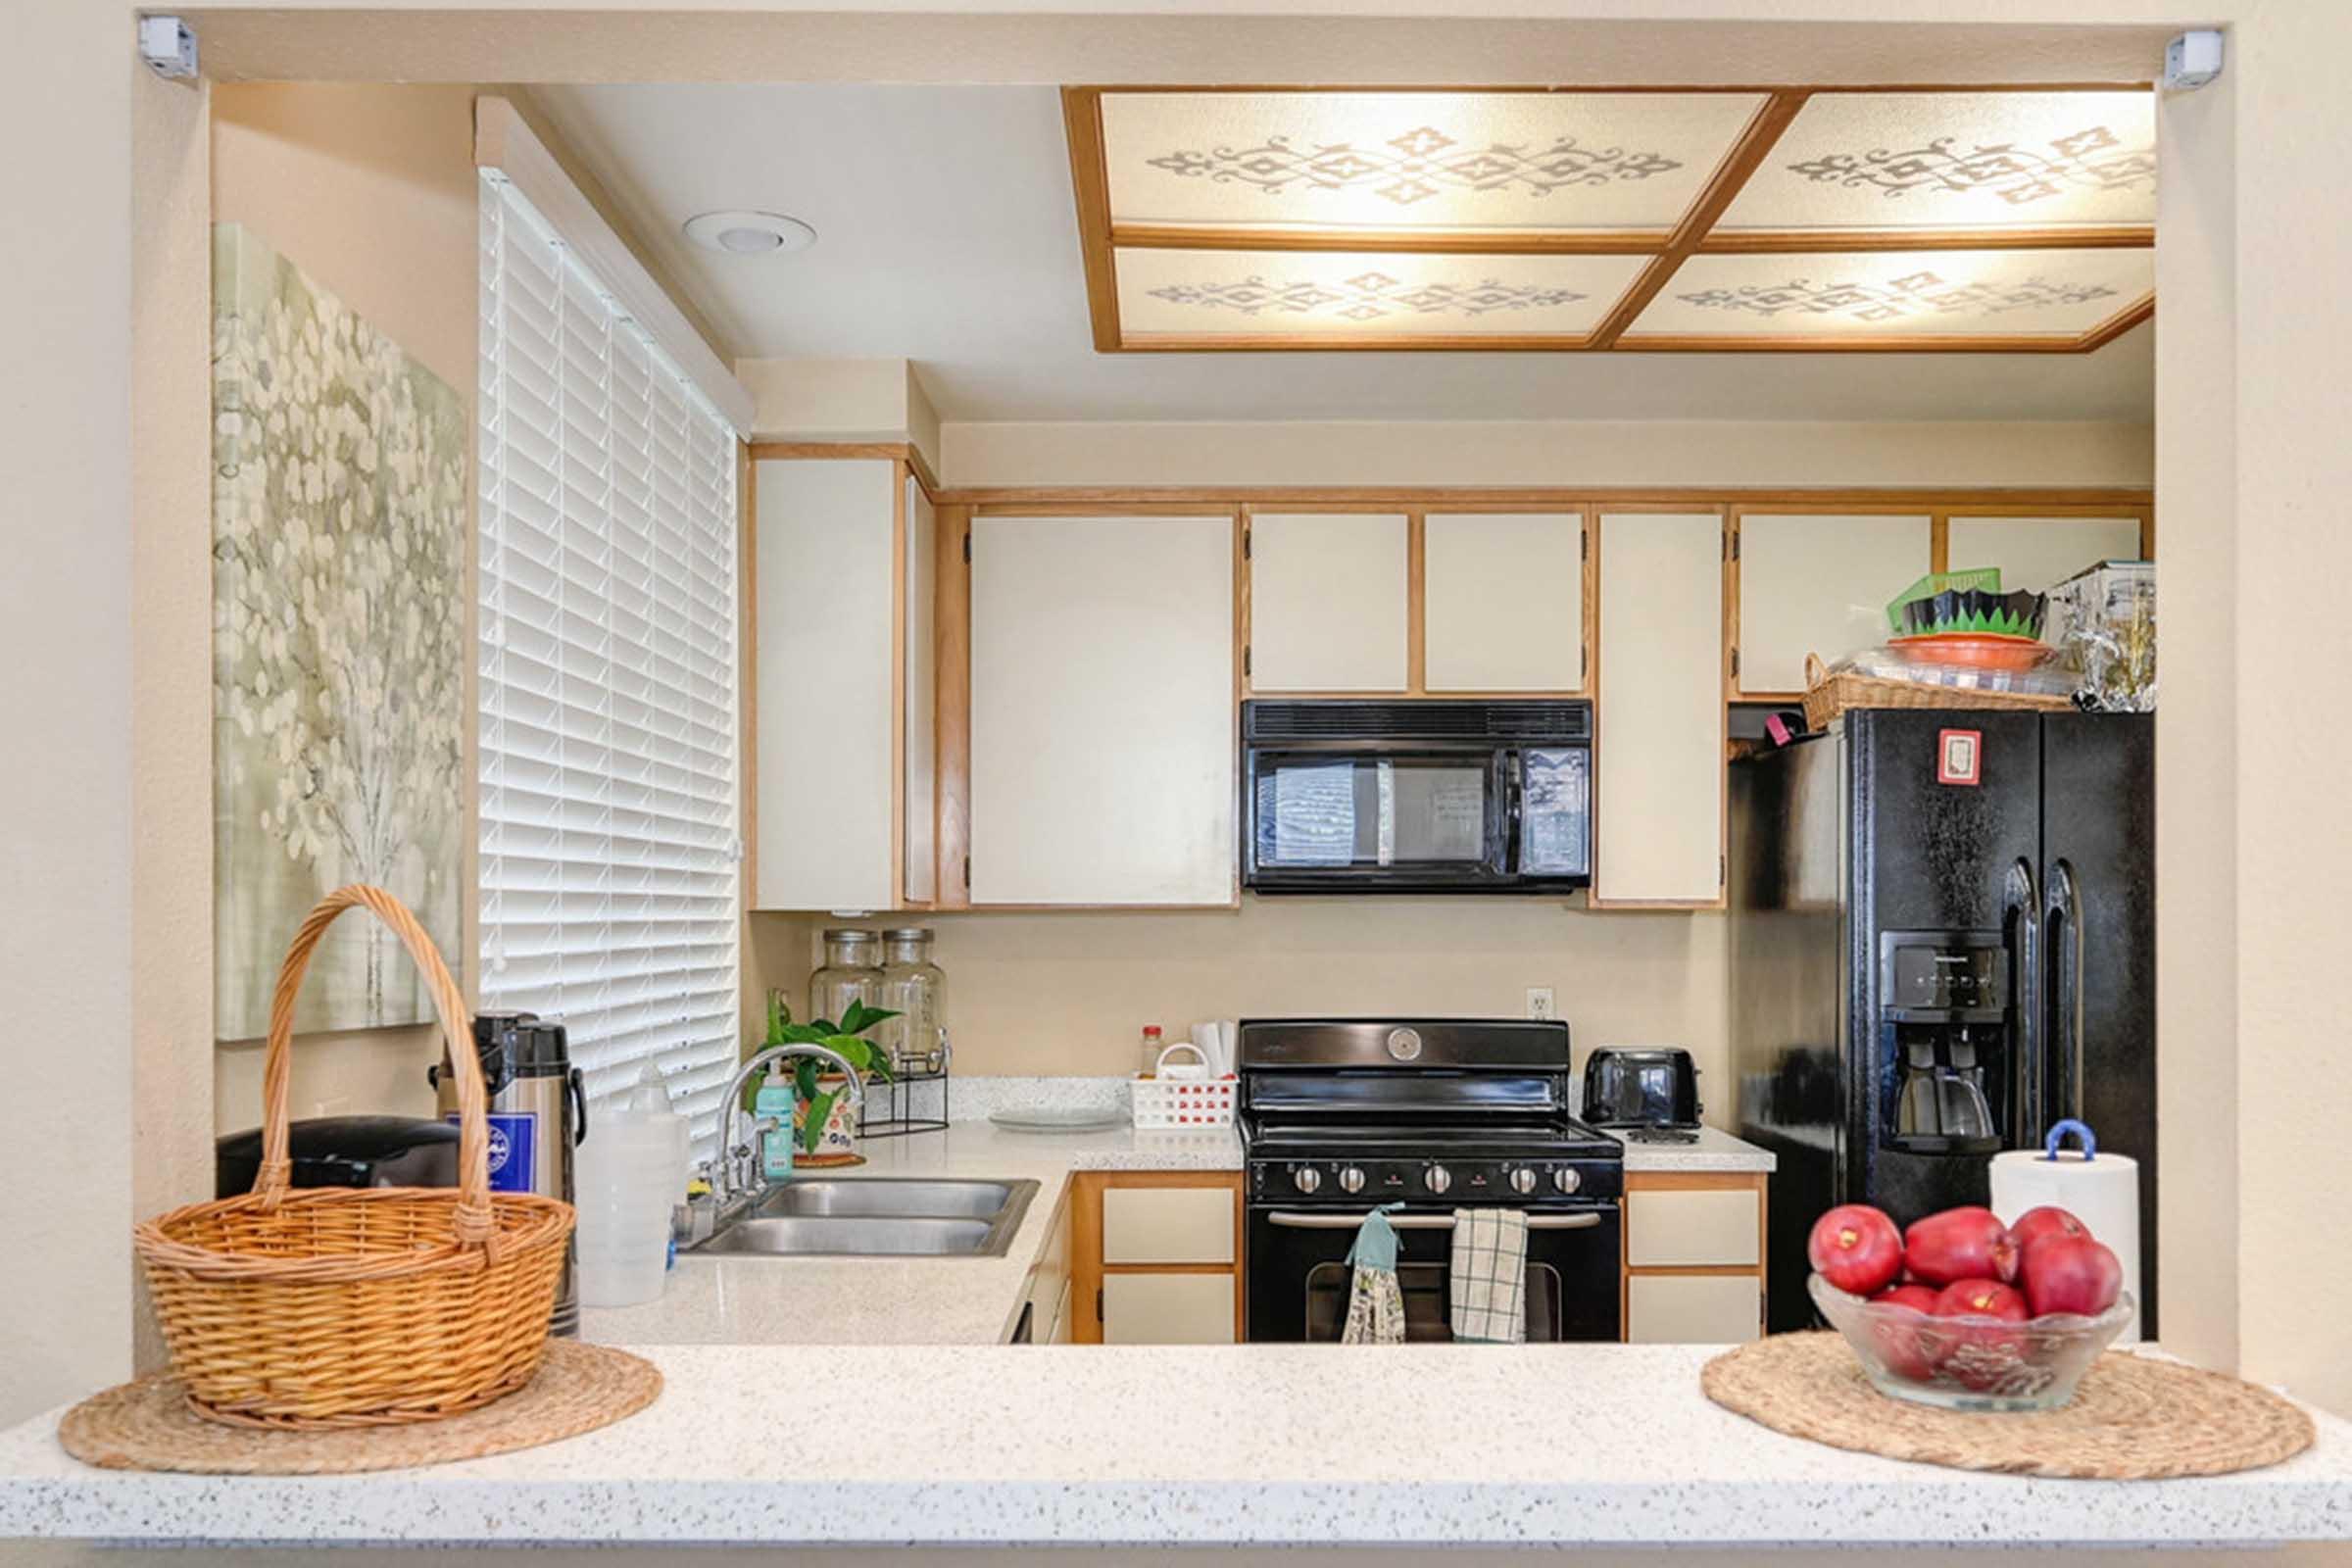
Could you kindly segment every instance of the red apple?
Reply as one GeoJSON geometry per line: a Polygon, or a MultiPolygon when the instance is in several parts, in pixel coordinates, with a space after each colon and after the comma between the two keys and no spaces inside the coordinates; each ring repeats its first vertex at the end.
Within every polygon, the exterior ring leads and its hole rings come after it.
{"type": "Polygon", "coordinates": [[[1937,1368],[1965,1388],[1981,1393],[1997,1389],[2018,1370],[2025,1346],[2024,1335],[2006,1325],[2025,1322],[2030,1314],[2026,1299],[2015,1288],[1993,1279],[1974,1279],[1955,1282],[1937,1295],[1937,1316],[1979,1320],[1955,1322],[1944,1327],[1945,1345],[1937,1368]]]}
{"type": "Polygon", "coordinates": [[[2027,1298],[2011,1286],[1995,1279],[1966,1279],[1949,1285],[1936,1296],[1935,1315],[1949,1317],[1977,1316],[1997,1318],[2009,1322],[2025,1322],[2031,1315],[2027,1298]]]}
{"type": "Polygon", "coordinates": [[[2070,1211],[2056,1205],[2044,1205],[2029,1210],[2008,1227],[2010,1236],[2018,1249],[2022,1265],[2023,1254],[2037,1241],[2049,1236],[2089,1237],[2089,1229],[2070,1211]]]}
{"type": "Polygon", "coordinates": [[[1845,1204],[1825,1212],[1815,1223],[1808,1242],[1808,1257],[1812,1267],[1832,1285],[1852,1295],[1869,1297],[1889,1284],[1903,1263],[1902,1241],[1891,1219],[1881,1210],[1866,1204],[1845,1204]]]}
{"type": "Polygon", "coordinates": [[[1991,1209],[1976,1206],[1948,1209],[1916,1221],[1903,1236],[1903,1258],[1906,1266],[1923,1283],[1945,1287],[1964,1280],[1994,1280],[2005,1284],[2015,1278],[2018,1262],[2017,1248],[1991,1209]]]}
{"type": "MultiPolygon", "coordinates": [[[[1883,1364],[1893,1374],[1919,1383],[1931,1380],[1937,1360],[1937,1331],[1930,1329],[1922,1322],[1906,1322],[1899,1312],[1873,1316],[1868,1329],[1883,1364]]],[[[1898,1285],[1873,1298],[1874,1303],[1917,1314],[1923,1319],[1935,1311],[1937,1292],[1919,1285],[1898,1285]]]]}
{"type": "Polygon", "coordinates": [[[2112,1250],[2084,1235],[2046,1235],[2026,1250],[2020,1281],[2034,1316],[2059,1313],[2096,1315],[2114,1304],[2122,1290],[2122,1268],[2112,1250]]]}

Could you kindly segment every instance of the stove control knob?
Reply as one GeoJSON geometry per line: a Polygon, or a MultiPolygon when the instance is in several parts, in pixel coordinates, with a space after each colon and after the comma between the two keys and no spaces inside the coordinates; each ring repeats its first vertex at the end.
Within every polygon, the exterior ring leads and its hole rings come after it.
{"type": "Polygon", "coordinates": [[[1524,1196],[1533,1193],[1537,1184],[1537,1173],[1532,1167],[1518,1167],[1511,1170],[1508,1175],[1508,1182],[1514,1193],[1524,1196]]]}
{"type": "Polygon", "coordinates": [[[1441,1165],[1433,1165],[1426,1171],[1425,1180],[1427,1188],[1432,1194],[1442,1195],[1448,1191],[1452,1183],[1450,1172],[1441,1165]]]}
{"type": "Polygon", "coordinates": [[[1312,1166],[1299,1166],[1293,1173],[1294,1185],[1299,1193],[1310,1195],[1316,1192],[1321,1184],[1321,1172],[1312,1166]]]}
{"type": "Polygon", "coordinates": [[[1364,1172],[1358,1168],[1350,1166],[1340,1171],[1339,1180],[1342,1189],[1350,1195],[1360,1192],[1364,1186],[1366,1178],[1364,1172]]]}
{"type": "Polygon", "coordinates": [[[1556,1191],[1561,1194],[1572,1194],[1578,1191],[1582,1185],[1580,1172],[1571,1167],[1558,1167],[1552,1173],[1552,1183],[1556,1191]]]}

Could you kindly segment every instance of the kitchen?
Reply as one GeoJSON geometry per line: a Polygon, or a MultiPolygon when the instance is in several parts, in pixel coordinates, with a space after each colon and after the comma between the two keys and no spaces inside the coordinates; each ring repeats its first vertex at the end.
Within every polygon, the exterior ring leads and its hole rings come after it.
{"type": "MultiPolygon", "coordinates": [[[[2078,424],[2036,432],[2029,420],[1994,430],[1940,426],[1915,433],[1945,445],[1916,468],[1892,473],[1886,450],[1850,454],[1830,501],[1819,453],[1758,457],[1790,433],[1731,426],[1697,455],[1688,432],[1654,431],[1649,449],[1619,450],[1600,469],[1614,482],[1592,489],[1561,472],[1593,468],[1592,449],[1572,444],[1531,458],[1526,443],[1621,442],[1633,438],[1622,424],[1609,431],[1420,428],[1410,460],[1397,451],[1398,431],[1302,426],[1237,434],[1231,426],[1168,434],[1156,452],[1128,429],[1068,433],[1078,449],[1047,450],[1055,432],[949,421],[927,457],[923,352],[912,383],[904,366],[844,366],[816,416],[788,412],[758,433],[790,439],[791,455],[766,456],[754,443],[755,471],[745,491],[757,505],[821,463],[914,467],[919,461],[948,481],[930,486],[932,544],[959,540],[944,524],[956,507],[976,508],[972,573],[962,585],[969,612],[960,629],[953,620],[905,613],[903,606],[941,601],[939,587],[960,568],[960,548],[935,551],[932,595],[899,588],[901,562],[883,559],[878,572],[849,573],[844,590],[871,596],[814,626],[825,633],[826,681],[788,683],[783,700],[836,701],[847,731],[819,712],[769,719],[776,684],[748,678],[743,688],[747,860],[743,873],[755,913],[747,920],[739,1039],[758,1039],[760,1001],[771,986],[799,1001],[819,958],[819,932],[845,923],[873,929],[914,923],[938,931],[935,956],[947,972],[950,1030],[958,1052],[949,1087],[958,1100],[956,1131],[861,1144],[872,1174],[894,1173],[930,1138],[955,1148],[991,1109],[976,1086],[994,1078],[1082,1078],[1104,1080],[1132,1072],[1137,1029],[1157,1019],[1178,1039],[1200,1018],[1384,1014],[1402,1023],[1446,1016],[1521,1017],[1531,992],[1550,988],[1554,1005],[1571,1022],[1580,1066],[1592,1045],[1689,1044],[1697,1053],[1708,1116],[1719,1128],[1739,1126],[1729,982],[1732,920],[1714,912],[1594,907],[1570,900],[1401,896],[1303,898],[1236,890],[1243,801],[1231,789],[1242,749],[1239,702],[1303,700],[1303,692],[1389,692],[1426,701],[1446,690],[1443,666],[1450,652],[1494,644],[1477,616],[1448,609],[1444,581],[1448,551],[1478,547],[1478,505],[1560,520],[1543,548],[1564,552],[1568,521],[1592,542],[1587,611],[1566,646],[1589,655],[1573,677],[1550,680],[1541,689],[1595,705],[1594,904],[1710,905],[1723,898],[1730,780],[1720,765],[1732,693],[1777,699],[1776,710],[1801,690],[1801,666],[1793,679],[1774,676],[1769,658],[1750,683],[1727,687],[1732,650],[1754,660],[1770,653],[1752,627],[1735,642],[1724,617],[1725,602],[1747,609],[1798,600],[1793,590],[1756,591],[1770,553],[1742,554],[1743,571],[1727,574],[1726,510],[1737,511],[1740,537],[1750,544],[1772,532],[1775,518],[1838,515],[1918,519],[1924,548],[1914,569],[1873,591],[1833,599],[1839,622],[1852,602],[1874,615],[1916,576],[1977,563],[1950,555],[1955,532],[2004,515],[1997,508],[2038,509],[2025,514],[2143,528],[2151,513],[2144,444],[2133,458],[2128,441],[2078,424]],[[1130,615],[1150,616],[1158,659],[1086,669],[1054,637],[1083,630],[990,614],[989,573],[1051,585],[1082,624],[1100,600],[1082,591],[1109,568],[1136,570],[1135,563],[998,554],[1037,540],[1017,537],[1027,521],[1103,514],[1105,489],[1152,491],[1164,515],[1221,516],[1223,549],[1212,559],[1199,544],[1151,561],[1152,589],[1128,601],[1130,615]],[[1093,819],[1063,782],[1075,776],[1066,729],[1021,730],[1041,715],[1084,713],[1088,748],[1140,744],[1146,762],[1133,776],[1175,793],[1189,782],[1167,763],[1202,749],[1178,740],[1171,715],[1208,711],[1181,698],[1218,685],[1218,720],[1200,733],[1228,758],[1214,832],[1198,835],[1221,846],[1217,860],[1163,862],[1197,873],[1204,863],[1222,871],[1201,907],[1161,913],[1084,912],[1085,906],[1174,899],[1134,899],[1136,863],[1121,851],[1151,851],[1157,827],[1171,818],[1135,810],[1107,826],[1093,819]],[[1282,652],[1269,641],[1284,604],[1279,544],[1260,574],[1256,546],[1289,528],[1306,539],[1336,509],[1361,520],[1349,543],[1400,536],[1401,550],[1366,550],[1351,564],[1360,587],[1353,601],[1293,595],[1294,615],[1376,608],[1372,624],[1324,621],[1298,642],[1310,654],[1390,657],[1401,642],[1403,679],[1383,672],[1357,686],[1292,683],[1258,661],[1282,652]],[[903,828],[924,814],[909,808],[905,751],[919,743],[923,728],[892,723],[906,716],[906,690],[925,666],[953,677],[953,662],[903,655],[905,634],[969,638],[968,689],[958,697],[944,679],[931,698],[937,711],[968,714],[960,738],[946,723],[931,731],[941,757],[931,772],[943,806],[967,789],[960,809],[941,809],[931,854],[908,853],[903,828]],[[834,851],[858,884],[763,896],[764,882],[794,871],[769,837],[779,816],[833,824],[813,848],[834,851]],[[1645,545],[1659,545],[1650,584],[1681,583],[1684,617],[1652,630],[1652,647],[1613,640],[1641,632],[1648,596],[1629,601],[1627,583],[1611,566],[1645,545]],[[1150,723],[1103,700],[1102,684],[1164,681],[1150,723]],[[1281,444],[1316,443],[1305,481],[1283,482],[1268,453],[1281,444]],[[824,735],[829,766],[808,767],[804,755],[770,752],[779,725],[792,736],[824,735]],[[1193,612],[1206,601],[1189,591],[1222,575],[1229,593],[1221,623],[1193,612]],[[908,900],[898,889],[910,863],[934,866],[939,880],[927,899],[908,900]],[[1646,515],[1706,518],[1705,525],[1647,533],[1619,520],[1646,515]],[[1659,782],[1612,792],[1609,767],[1646,755],[1638,778],[1659,782]],[[827,910],[905,909],[905,915],[837,921],[827,910]],[[855,440],[867,450],[817,454],[805,448],[855,440]],[[1199,657],[1218,650],[1216,681],[1203,680],[1199,657]],[[1073,905],[1081,908],[970,908],[957,905],[1073,905]],[[1704,753],[1717,764],[1702,770],[1675,768],[1704,753]],[[1696,656],[1707,681],[1670,660],[1696,656]],[[1250,527],[1251,556],[1243,557],[1240,529],[1250,527]],[[1335,474],[1366,474],[1366,482],[1345,485],[1335,474]],[[1607,881],[1621,869],[1637,873],[1611,888],[1607,881]],[[814,803],[775,792],[818,792],[814,803]],[[1616,699],[1611,693],[1638,690],[1654,696],[1616,699]],[[1655,719],[1655,733],[1643,736],[1642,721],[1655,719]]],[[[344,1098],[348,1108],[425,1113],[425,1041],[378,1038],[321,1042],[318,1061],[296,1068],[301,1111],[344,1098]]],[[[869,1271],[895,1299],[913,1269],[997,1268],[999,1277],[1044,1259],[1027,1237],[1044,1237],[1053,1219],[1064,1171],[1025,1178],[1010,1140],[981,1132],[978,1157],[947,1156],[961,1175],[1041,1180],[1007,1262],[874,1263],[869,1271]]],[[[1200,1300],[1208,1278],[1237,1291],[1236,1218],[1227,1225],[1226,1253],[1090,1260],[1105,1281],[1131,1276],[1190,1281],[1158,1298],[1200,1300]]],[[[251,1126],[259,1101],[259,1054],[250,1044],[221,1050],[216,1105],[216,1131],[251,1126]]],[[[763,665],[773,642],[762,595],[772,579],[764,566],[797,543],[787,531],[756,528],[745,571],[745,608],[763,665]]],[[[2046,408],[2092,396],[2100,353],[2020,360],[2048,388],[2046,408]]],[[[1209,363],[1228,380],[1234,367],[1287,396],[1280,355],[1103,356],[1125,375],[1124,366],[1209,363]]],[[[1075,272],[1067,148],[1058,142],[1064,105],[1053,88],[1036,94],[1057,134],[1052,151],[1062,160],[1053,211],[1060,274],[1075,272]]],[[[1894,398],[1898,376],[1870,365],[1898,363],[1869,353],[1841,358],[1825,378],[1847,379],[1857,400],[1894,398]]],[[[1677,364],[1673,354],[1624,357],[1633,394],[1700,407],[1688,382],[1644,382],[1652,364],[1677,364]]],[[[870,1261],[742,1259],[725,1266],[839,1278],[870,1261]]],[[[242,220],[292,251],[291,231],[263,218],[258,204],[242,220]]],[[[1847,553],[1815,547],[1790,568],[1798,579],[1847,553]]],[[[976,1302],[959,1304],[1008,1330],[1017,1314],[1008,1295],[989,1313],[976,1302]]],[[[784,378],[802,396],[828,385],[803,366],[784,378]]],[[[475,95],[466,94],[463,153],[470,178],[475,95]]],[[[1984,373],[1973,368],[2000,361],[1972,355],[1946,361],[1960,377],[1984,373]]],[[[820,223],[809,261],[849,236],[820,223]]],[[[903,481],[881,484],[881,512],[895,515],[903,481]]],[[[1799,662],[1820,624],[1788,628],[1799,662]]],[[[626,170],[594,163],[594,172],[613,190],[622,188],[626,170]]],[[[590,127],[558,112],[554,122],[586,146],[590,127]]],[[[492,974],[478,975],[485,1010],[494,1006],[492,974]]],[[[1061,310],[1084,298],[1082,281],[1057,299],[1061,310]]],[[[1108,1228],[1127,1200],[1110,1199],[1102,1221],[1108,1228]]],[[[226,185],[230,161],[217,152],[216,179],[226,185]]],[[[1204,528],[1152,530],[1169,538],[1205,534],[1204,528]]],[[[1734,364],[1776,365],[1778,357],[1755,353],[1734,364]]],[[[1784,381],[1771,398],[1794,399],[1797,381],[1784,381]]],[[[272,956],[259,954],[247,967],[266,975],[272,956]]],[[[1409,363],[1440,367],[1446,356],[1425,353],[1409,363]]],[[[1691,1267],[1740,1268],[1712,1255],[1691,1267]]],[[[544,97],[559,104],[573,89],[546,88],[544,97]]],[[[234,90],[216,89],[216,116],[234,90]]],[[[1087,542],[1074,527],[1060,529],[1065,541],[1087,542]]],[[[1221,1176],[1229,1185],[1240,1168],[1239,1155],[1221,1176]]],[[[455,294],[472,294],[471,268],[455,294]]],[[[1179,1166],[1199,1191],[1214,1187],[1179,1166]]],[[[1098,649],[1121,646],[1115,637],[1097,637],[1098,649]]],[[[1103,1198],[1120,1185],[1105,1172],[1103,1198]]],[[[720,1086],[702,1083],[706,1104],[720,1086]]],[[[862,1323],[849,1337],[869,1338],[862,1323]]]]}

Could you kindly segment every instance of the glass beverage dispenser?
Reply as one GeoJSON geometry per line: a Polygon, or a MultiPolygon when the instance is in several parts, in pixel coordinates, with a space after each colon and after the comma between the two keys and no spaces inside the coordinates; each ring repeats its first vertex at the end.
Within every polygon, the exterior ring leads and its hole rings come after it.
{"type": "Polygon", "coordinates": [[[894,1073],[900,1077],[942,1072],[947,1062],[944,1011],[944,972],[929,958],[935,934],[928,928],[896,928],[883,932],[884,959],[880,982],[880,1005],[900,1014],[877,1025],[874,1036],[887,1053],[894,1073]]]}

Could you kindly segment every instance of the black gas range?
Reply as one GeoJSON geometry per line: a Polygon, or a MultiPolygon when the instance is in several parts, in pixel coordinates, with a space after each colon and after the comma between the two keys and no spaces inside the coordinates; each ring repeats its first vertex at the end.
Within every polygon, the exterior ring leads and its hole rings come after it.
{"type": "Polygon", "coordinates": [[[1362,1217],[1375,1203],[1403,1202],[1392,1219],[1400,1240],[1399,1272],[1410,1339],[1446,1339],[1446,1268],[1455,1209],[1480,1206],[1519,1207],[1529,1215],[1528,1304],[1530,1341],[1617,1339],[1623,1146],[1574,1118],[1568,1025],[1558,1021],[1387,1018],[1245,1020],[1239,1034],[1240,1124],[1246,1150],[1248,1337],[1254,1341],[1336,1340],[1344,1323],[1350,1281],[1345,1258],[1362,1217]]]}

